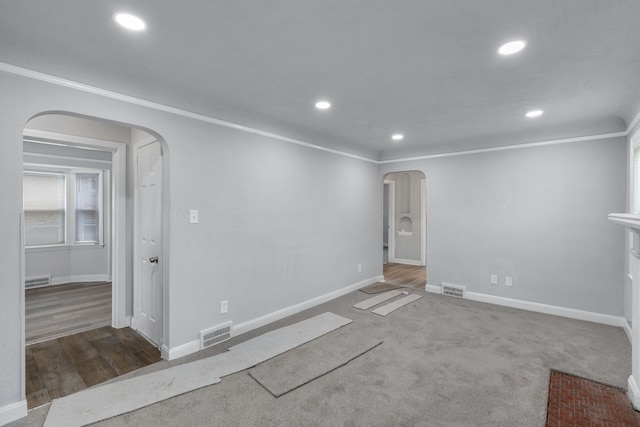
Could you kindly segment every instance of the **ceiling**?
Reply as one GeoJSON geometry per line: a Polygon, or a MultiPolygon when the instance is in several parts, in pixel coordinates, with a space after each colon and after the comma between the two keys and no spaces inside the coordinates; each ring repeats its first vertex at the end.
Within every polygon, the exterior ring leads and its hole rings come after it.
{"type": "Polygon", "coordinates": [[[76,0],[23,0],[0,2],[0,58],[2,62],[172,106],[374,159],[388,159],[624,131],[640,110],[640,0],[338,0],[251,0],[128,0],[98,1],[76,0]],[[116,26],[111,16],[120,10],[135,13],[147,22],[148,30],[136,34],[116,26]],[[499,56],[496,49],[504,42],[520,38],[528,42],[526,49],[512,56],[499,56]],[[313,104],[322,97],[334,104],[329,111],[317,111],[313,104]],[[528,119],[523,115],[535,107],[546,111],[540,118],[528,119]],[[395,131],[405,134],[404,140],[395,143],[390,137],[395,131]]]}

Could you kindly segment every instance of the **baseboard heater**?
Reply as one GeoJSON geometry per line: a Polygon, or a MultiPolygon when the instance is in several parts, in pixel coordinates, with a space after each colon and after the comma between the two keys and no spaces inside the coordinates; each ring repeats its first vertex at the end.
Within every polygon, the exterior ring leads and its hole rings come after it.
{"type": "Polygon", "coordinates": [[[25,289],[35,288],[48,286],[52,286],[52,275],[44,275],[42,276],[38,276],[30,277],[25,279],[25,289]]]}
{"type": "Polygon", "coordinates": [[[446,283],[442,283],[442,294],[445,295],[460,298],[465,298],[465,293],[466,287],[464,286],[455,285],[446,283]]]}
{"type": "Polygon", "coordinates": [[[227,340],[231,338],[231,332],[232,322],[227,322],[227,323],[201,331],[200,332],[200,350],[204,349],[227,340]]]}

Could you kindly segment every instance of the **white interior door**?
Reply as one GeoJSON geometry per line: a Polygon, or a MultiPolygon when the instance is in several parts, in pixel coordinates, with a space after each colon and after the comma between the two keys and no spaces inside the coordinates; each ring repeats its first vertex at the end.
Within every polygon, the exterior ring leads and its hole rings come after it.
{"type": "Polygon", "coordinates": [[[162,157],[160,143],[156,141],[136,147],[136,227],[136,253],[134,289],[134,316],[132,324],[135,329],[157,345],[161,345],[162,329],[162,222],[162,157]]]}

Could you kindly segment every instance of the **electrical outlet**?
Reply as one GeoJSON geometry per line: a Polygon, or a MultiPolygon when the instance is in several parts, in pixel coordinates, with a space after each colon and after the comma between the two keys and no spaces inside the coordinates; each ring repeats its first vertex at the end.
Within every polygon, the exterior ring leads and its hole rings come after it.
{"type": "Polygon", "coordinates": [[[225,301],[221,301],[221,314],[224,314],[228,312],[228,300],[223,300],[225,301]]]}
{"type": "Polygon", "coordinates": [[[362,271],[362,264],[358,263],[360,264],[357,264],[357,269],[358,273],[361,273],[362,271]]]}
{"type": "Polygon", "coordinates": [[[510,276],[506,276],[505,279],[505,286],[507,286],[511,287],[513,284],[512,277],[510,276]]]}
{"type": "Polygon", "coordinates": [[[490,283],[493,285],[497,285],[498,283],[498,276],[492,274],[490,277],[490,283]]]}

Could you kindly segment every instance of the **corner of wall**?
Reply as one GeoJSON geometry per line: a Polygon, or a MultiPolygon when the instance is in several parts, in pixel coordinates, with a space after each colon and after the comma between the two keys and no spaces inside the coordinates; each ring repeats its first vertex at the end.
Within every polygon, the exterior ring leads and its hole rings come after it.
{"type": "Polygon", "coordinates": [[[27,416],[27,400],[22,400],[22,401],[2,407],[0,409],[0,426],[10,423],[19,419],[27,416]]]}

